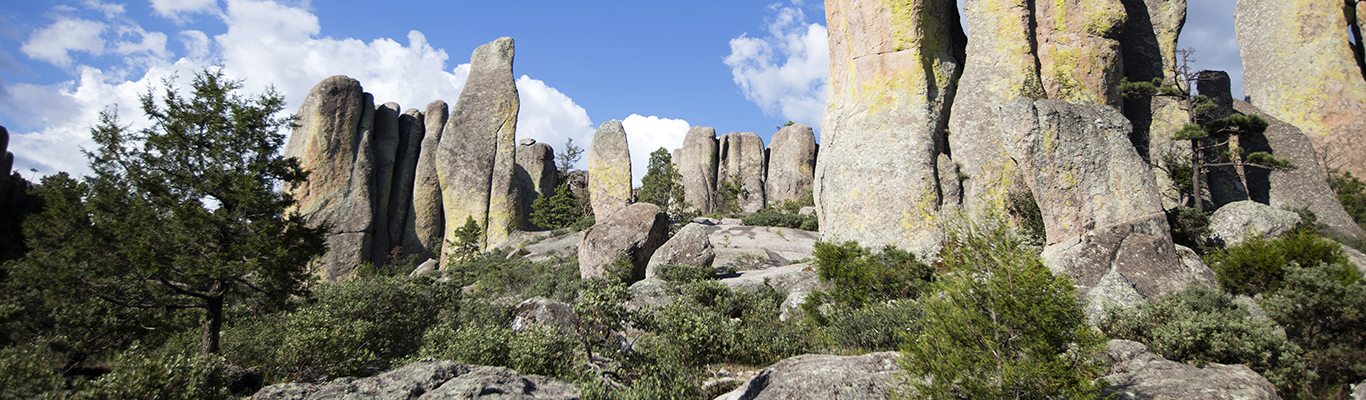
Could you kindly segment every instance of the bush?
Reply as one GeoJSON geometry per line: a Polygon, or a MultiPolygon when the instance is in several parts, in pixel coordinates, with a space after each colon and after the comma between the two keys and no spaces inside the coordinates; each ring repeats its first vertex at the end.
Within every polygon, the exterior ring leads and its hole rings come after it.
{"type": "Polygon", "coordinates": [[[695,266],[680,264],[664,264],[656,267],[655,272],[658,278],[672,284],[684,284],[715,279],[716,275],[715,269],[709,266],[695,266]]]}
{"type": "Polygon", "coordinates": [[[38,398],[42,394],[61,390],[65,383],[58,371],[60,355],[51,349],[47,340],[32,343],[0,348],[0,399],[25,399],[38,398]]]}
{"type": "Polygon", "coordinates": [[[1011,191],[1007,194],[1007,210],[1015,223],[1023,229],[1034,243],[1044,243],[1046,238],[1046,230],[1041,211],[1031,190],[1011,191]]]}
{"type": "Polygon", "coordinates": [[[1348,385],[1366,379],[1366,335],[1361,334],[1366,331],[1366,283],[1362,283],[1360,271],[1348,264],[1333,264],[1308,268],[1286,267],[1285,283],[1282,289],[1266,297],[1262,304],[1270,317],[1285,328],[1286,336],[1306,351],[1304,358],[1310,370],[1317,371],[1319,378],[1297,391],[1310,397],[1326,397],[1349,390],[1348,385]]]}
{"type": "Polygon", "coordinates": [[[1172,230],[1171,234],[1175,243],[1194,249],[1203,253],[1206,247],[1206,239],[1210,234],[1209,223],[1209,215],[1192,207],[1178,207],[1166,211],[1166,218],[1172,230]]]}
{"type": "Polygon", "coordinates": [[[1224,289],[1236,294],[1252,295],[1273,292],[1282,286],[1284,279],[1284,267],[1292,263],[1299,266],[1310,267],[1325,264],[1343,263],[1347,261],[1337,243],[1321,238],[1314,229],[1300,228],[1288,234],[1270,240],[1257,236],[1249,238],[1237,246],[1207,255],[1204,261],[1215,270],[1219,283],[1224,289]]]}
{"type": "Polygon", "coordinates": [[[1345,172],[1335,169],[1329,169],[1328,181],[1344,208],[1357,224],[1366,228],[1366,184],[1361,181],[1349,172],[1345,172]]]}
{"type": "Polygon", "coordinates": [[[918,322],[921,318],[921,311],[917,302],[909,299],[903,299],[868,305],[862,308],[834,307],[826,313],[827,325],[823,331],[824,336],[833,344],[846,349],[852,349],[861,352],[897,350],[905,340],[908,334],[919,330],[918,322]]]}
{"type": "Polygon", "coordinates": [[[476,365],[509,367],[523,373],[549,376],[563,379],[571,376],[576,346],[573,338],[562,335],[552,327],[534,324],[525,330],[515,332],[503,325],[488,325],[470,324],[461,327],[455,323],[446,323],[430,328],[422,338],[424,345],[418,353],[422,357],[428,357],[445,360],[454,360],[476,365]]]}
{"type": "Polygon", "coordinates": [[[818,218],[814,215],[802,215],[794,213],[786,213],[777,211],[771,208],[767,208],[742,219],[742,224],[753,226],[760,226],[781,227],[799,229],[809,231],[819,231],[818,218]]]}
{"type": "Polygon", "coordinates": [[[114,361],[117,365],[112,372],[105,374],[91,382],[74,397],[81,399],[133,399],[137,398],[160,399],[236,399],[226,386],[237,377],[230,373],[225,360],[217,356],[207,356],[176,354],[157,357],[144,351],[138,346],[134,346],[114,361]]]}
{"type": "MultiPolygon", "coordinates": [[[[890,245],[884,247],[880,253],[873,254],[871,250],[861,247],[855,242],[850,241],[840,245],[818,242],[813,247],[819,281],[831,285],[829,293],[816,292],[811,295],[818,300],[828,300],[856,308],[868,303],[897,299],[918,297],[923,287],[933,279],[933,268],[916,260],[914,255],[890,245]]],[[[816,302],[808,301],[803,306],[808,312],[821,305],[816,302]]]]}
{"type": "Polygon", "coordinates": [[[538,197],[532,204],[532,212],[529,218],[529,222],[534,225],[546,229],[555,229],[567,227],[584,217],[577,198],[573,194],[567,181],[556,187],[554,195],[538,197]]]}
{"type": "Polygon", "coordinates": [[[654,317],[653,326],[668,345],[658,351],[673,363],[692,367],[719,362],[730,362],[766,365],[784,358],[804,353],[812,348],[810,327],[795,322],[785,323],[778,321],[786,294],[771,287],[755,290],[735,291],[717,281],[702,281],[674,286],[672,290],[678,293],[673,302],[660,309],[654,317]]]}
{"type": "Polygon", "coordinates": [[[1212,288],[1193,286],[1182,291],[1141,303],[1131,309],[1109,308],[1098,327],[1110,338],[1136,341],[1146,344],[1150,351],[1170,360],[1194,364],[1201,367],[1209,363],[1232,364],[1245,364],[1267,377],[1272,383],[1283,390],[1296,385],[1300,376],[1305,374],[1300,348],[1275,332],[1275,326],[1271,321],[1254,319],[1245,306],[1237,304],[1231,295],[1212,288]]]}
{"type": "Polygon", "coordinates": [[[449,265],[444,271],[451,284],[459,287],[474,286],[464,295],[484,298],[501,297],[520,299],[535,297],[543,297],[565,302],[572,302],[577,296],[577,283],[579,279],[579,272],[576,259],[572,258],[566,259],[560,258],[544,262],[533,262],[514,257],[509,259],[506,249],[496,249],[489,252],[480,254],[461,263],[449,265]]]}

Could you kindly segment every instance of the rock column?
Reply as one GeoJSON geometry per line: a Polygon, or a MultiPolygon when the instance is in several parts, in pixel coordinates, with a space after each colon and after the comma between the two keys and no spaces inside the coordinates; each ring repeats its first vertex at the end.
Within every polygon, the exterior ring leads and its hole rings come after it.
{"type": "Polygon", "coordinates": [[[594,214],[597,219],[605,219],[630,204],[632,188],[631,163],[626,133],[620,121],[613,120],[603,123],[597,130],[590,146],[589,159],[589,193],[594,214]]]}
{"type": "Polygon", "coordinates": [[[685,201],[692,206],[692,210],[702,213],[709,213],[715,211],[716,204],[715,193],[717,185],[717,174],[719,158],[719,147],[714,128],[696,126],[691,128],[685,137],[684,144],[676,158],[684,189],[685,201]]]}
{"type": "Polygon", "coordinates": [[[811,195],[816,161],[816,144],[812,128],[804,124],[795,124],[783,128],[774,135],[769,146],[769,161],[767,165],[767,177],[765,181],[765,194],[769,204],[778,204],[785,201],[798,201],[811,195]]]}
{"type": "Polygon", "coordinates": [[[434,258],[441,253],[445,222],[441,188],[437,168],[437,153],[448,117],[448,105],[443,101],[437,100],[428,104],[423,114],[424,132],[418,151],[417,165],[415,170],[411,208],[406,219],[407,230],[413,233],[404,237],[405,253],[418,255],[420,259],[434,258]]]}
{"type": "Polygon", "coordinates": [[[736,206],[741,212],[752,213],[763,209],[766,203],[764,189],[764,179],[766,175],[763,139],[753,132],[727,134],[720,139],[720,164],[717,175],[718,182],[733,182],[739,190],[736,196],[736,206]]]}

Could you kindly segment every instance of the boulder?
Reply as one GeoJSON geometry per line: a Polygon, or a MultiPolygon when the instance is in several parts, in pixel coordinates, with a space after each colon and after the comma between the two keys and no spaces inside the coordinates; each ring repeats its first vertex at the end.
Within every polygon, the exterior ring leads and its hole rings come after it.
{"type": "Polygon", "coordinates": [[[541,196],[553,196],[557,185],[558,173],[555,164],[555,155],[551,146],[544,143],[538,143],[533,139],[523,139],[522,143],[517,146],[517,168],[515,174],[521,196],[522,214],[530,216],[534,201],[541,196]]]}
{"type": "Polygon", "coordinates": [[[413,234],[404,238],[404,254],[415,254],[420,257],[435,258],[441,252],[445,223],[441,188],[437,171],[437,152],[448,116],[448,105],[443,101],[437,100],[428,104],[423,114],[424,128],[425,132],[420,143],[411,201],[412,205],[407,217],[406,230],[413,234]]]}
{"type": "Polygon", "coordinates": [[[401,113],[400,104],[390,102],[375,107],[373,127],[375,137],[374,142],[374,149],[376,161],[374,182],[375,186],[374,192],[375,196],[374,223],[377,231],[372,242],[371,261],[378,263],[386,261],[392,253],[393,246],[389,232],[389,217],[395,167],[398,157],[400,141],[399,123],[398,118],[401,113]]]}
{"type": "Polygon", "coordinates": [[[719,158],[719,145],[714,128],[696,126],[691,128],[685,137],[683,145],[676,160],[684,189],[685,201],[693,207],[690,211],[695,211],[706,214],[715,211],[716,204],[715,193],[717,186],[717,177],[719,158]]]}
{"type": "Polygon", "coordinates": [[[768,150],[769,155],[764,192],[768,204],[779,204],[785,201],[798,202],[811,195],[816,159],[816,144],[813,131],[810,126],[798,123],[783,128],[773,135],[768,150]]]}
{"type": "Polygon", "coordinates": [[[575,329],[578,319],[571,306],[558,301],[538,297],[525,300],[513,307],[513,316],[510,327],[514,331],[522,331],[528,329],[534,324],[545,325],[555,329],[562,335],[571,336],[576,334],[575,329]]]}
{"type": "Polygon", "coordinates": [[[328,252],[313,269],[322,279],[335,281],[347,277],[361,263],[370,260],[374,229],[374,169],[375,165],[371,127],[374,109],[372,97],[364,92],[359,82],[349,77],[338,75],[324,79],[312,88],[300,107],[295,127],[284,152],[285,157],[297,157],[302,168],[310,173],[307,181],[290,192],[297,201],[297,210],[312,227],[328,222],[334,228],[327,236],[328,252]]]}
{"type": "Polygon", "coordinates": [[[1327,168],[1339,168],[1359,176],[1366,176],[1366,83],[1349,41],[1347,14],[1342,0],[1239,0],[1235,8],[1235,28],[1244,70],[1244,91],[1252,103],[1268,114],[1303,130],[1327,168]]]}
{"type": "MultiPolygon", "coordinates": [[[[512,230],[521,224],[509,225],[510,219],[519,213],[511,207],[517,202],[509,197],[513,190],[511,183],[515,161],[515,133],[519,102],[512,69],[514,46],[513,39],[504,37],[479,47],[472,53],[470,73],[453,113],[446,123],[437,153],[437,170],[441,188],[445,219],[444,242],[456,241],[454,234],[470,218],[484,230],[485,236],[476,242],[481,249],[492,243],[500,242],[512,230]]],[[[446,265],[446,257],[453,249],[443,247],[442,266],[446,265]]]]}
{"type": "Polygon", "coordinates": [[[523,248],[528,253],[523,257],[529,261],[538,262],[542,262],[551,260],[558,256],[566,256],[577,252],[577,246],[581,242],[584,235],[583,231],[565,233],[558,236],[550,236],[536,243],[527,245],[523,248]]]}
{"type": "Polygon", "coordinates": [[[740,271],[719,281],[732,289],[751,291],[772,287],[785,291],[787,296],[781,308],[779,317],[780,321],[786,321],[794,315],[801,315],[800,307],[811,292],[822,288],[814,265],[807,263],[800,263],[754,270],[740,271]]]}
{"type": "Polygon", "coordinates": [[[826,19],[829,23],[830,70],[828,92],[822,123],[822,147],[819,153],[813,188],[822,240],[834,242],[853,240],[875,248],[889,243],[913,252],[923,259],[931,259],[940,249],[942,236],[940,184],[936,166],[937,156],[944,151],[949,113],[964,60],[964,36],[954,2],[919,0],[892,3],[833,0],[826,2],[826,19]]]}
{"type": "Polygon", "coordinates": [[[1036,44],[1041,84],[1048,98],[1084,104],[1104,104],[1119,106],[1122,100],[1118,86],[1124,76],[1121,46],[1119,39],[1124,34],[1126,11],[1120,0],[1058,0],[1035,2],[1036,44]]]}
{"type": "Polygon", "coordinates": [[[719,146],[720,163],[717,174],[718,182],[734,182],[739,190],[736,196],[736,206],[740,212],[753,213],[763,209],[766,203],[764,189],[766,173],[765,164],[765,147],[761,137],[752,132],[733,132],[722,137],[719,146]]]}
{"type": "Polygon", "coordinates": [[[586,231],[578,249],[580,272],[582,278],[605,277],[605,268],[619,257],[627,257],[631,263],[630,282],[644,279],[647,264],[657,248],[667,240],[669,217],[655,205],[647,203],[634,203],[608,217],[598,217],[595,225],[586,231]]]}
{"type": "MultiPolygon", "coordinates": [[[[1366,380],[1353,385],[1353,390],[1352,395],[1354,400],[1366,400],[1366,380]]],[[[1366,7],[1362,3],[1358,3],[1358,15],[1365,14],[1366,13],[1360,12],[1366,7]]]]}
{"type": "Polygon", "coordinates": [[[1103,394],[1122,400],[1153,399],[1174,399],[1211,400],[1280,399],[1271,383],[1245,365],[1224,365],[1211,363],[1202,368],[1167,360],[1151,352],[1141,343],[1123,340],[1112,340],[1107,344],[1106,355],[1110,362],[1109,373],[1104,377],[1110,384],[1103,394]]]}
{"type": "Polygon", "coordinates": [[[446,399],[523,399],[527,400],[578,399],[579,395],[572,384],[537,375],[523,375],[509,368],[468,365],[456,362],[425,359],[376,376],[358,379],[344,378],[320,384],[285,383],[266,387],[252,396],[252,400],[338,400],[365,399],[388,400],[446,399]]]}
{"type": "Polygon", "coordinates": [[[408,237],[415,236],[415,232],[409,229],[408,216],[412,208],[415,178],[421,143],[424,136],[423,115],[419,110],[409,108],[398,118],[400,140],[398,148],[398,157],[395,163],[394,175],[388,209],[387,221],[390,247],[399,247],[406,251],[407,247],[405,242],[408,237]]]}
{"type": "Polygon", "coordinates": [[[854,400],[891,398],[893,388],[899,383],[897,377],[903,371],[897,361],[898,352],[880,352],[859,356],[803,355],[782,360],[761,371],[739,388],[716,398],[722,400],[804,399],[845,399],[854,400]]]}
{"type": "Polygon", "coordinates": [[[631,292],[631,296],[626,305],[626,310],[633,311],[655,309],[671,303],[674,295],[667,290],[668,283],[658,278],[648,278],[634,283],[629,288],[631,292]]]}
{"type": "Polygon", "coordinates": [[[1214,242],[1230,247],[1239,245],[1248,238],[1255,236],[1260,236],[1270,239],[1290,232],[1301,224],[1301,218],[1294,212],[1275,208],[1251,201],[1241,201],[1225,205],[1214,212],[1210,219],[1211,238],[1214,242]]]}
{"type": "Polygon", "coordinates": [[[710,241],[714,247],[716,255],[713,266],[728,266],[736,264],[744,264],[746,260],[760,259],[764,265],[786,265],[793,261],[811,258],[813,245],[820,238],[818,233],[789,228],[739,225],[739,221],[723,221],[718,223],[704,226],[710,241]]]}
{"type": "Polygon", "coordinates": [[[632,190],[631,163],[626,133],[620,121],[612,120],[602,124],[595,133],[589,153],[589,192],[594,214],[599,219],[608,217],[624,208],[631,203],[632,190]]]}
{"type": "Polygon", "coordinates": [[[675,235],[658,248],[648,262],[645,273],[647,279],[655,276],[655,267],[666,264],[682,264],[696,266],[711,266],[716,256],[704,226],[694,223],[690,223],[677,231],[675,235]]]}
{"type": "Polygon", "coordinates": [[[424,275],[438,270],[439,263],[434,259],[428,259],[422,263],[415,268],[408,276],[413,277],[424,275]]]}
{"type": "Polygon", "coordinates": [[[572,193],[580,201],[589,195],[588,187],[589,181],[589,175],[587,171],[579,170],[573,170],[568,173],[565,178],[572,193]]]}

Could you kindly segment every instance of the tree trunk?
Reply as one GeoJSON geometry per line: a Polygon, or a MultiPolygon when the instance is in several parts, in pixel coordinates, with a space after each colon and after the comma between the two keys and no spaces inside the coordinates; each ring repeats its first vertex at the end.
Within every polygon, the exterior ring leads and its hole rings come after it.
{"type": "Polygon", "coordinates": [[[206,313],[204,323],[204,327],[201,345],[201,355],[210,355],[219,353],[220,343],[220,332],[222,327],[224,298],[220,285],[216,284],[212,291],[210,296],[205,298],[205,305],[206,313]]]}
{"type": "Polygon", "coordinates": [[[1201,193],[1202,189],[1201,179],[1202,161],[1200,146],[1199,145],[1199,140],[1192,140],[1192,191],[1191,195],[1193,204],[1197,211],[1203,212],[1203,202],[1201,193]]]}

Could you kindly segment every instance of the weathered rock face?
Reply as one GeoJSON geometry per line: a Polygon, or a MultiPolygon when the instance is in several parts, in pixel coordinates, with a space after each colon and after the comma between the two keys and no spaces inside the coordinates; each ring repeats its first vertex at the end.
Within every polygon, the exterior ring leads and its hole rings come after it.
{"type": "Polygon", "coordinates": [[[697,212],[706,213],[715,211],[716,203],[715,194],[719,157],[719,145],[713,128],[696,126],[691,128],[685,137],[684,144],[676,160],[684,189],[685,199],[697,212]]]}
{"type": "Polygon", "coordinates": [[[658,266],[666,264],[680,264],[696,266],[710,266],[716,256],[708,236],[706,228],[699,224],[691,223],[678,230],[676,234],[657,249],[648,262],[645,273],[645,279],[655,277],[655,270],[658,266]]]}
{"type": "Polygon", "coordinates": [[[406,241],[408,237],[415,236],[415,232],[408,226],[408,216],[413,207],[412,203],[417,165],[420,153],[422,140],[425,134],[424,115],[417,109],[408,109],[398,117],[399,136],[398,157],[395,163],[394,175],[388,209],[388,230],[390,246],[407,249],[406,241]]]}
{"type": "Polygon", "coordinates": [[[719,400],[807,399],[890,399],[892,388],[898,383],[894,378],[903,371],[897,362],[898,352],[882,352],[857,356],[803,355],[782,360],[763,370],[739,388],[716,399],[719,400]]]}
{"type": "Polygon", "coordinates": [[[1120,0],[1128,18],[1124,23],[1123,50],[1124,72],[1131,82],[1148,82],[1155,78],[1162,78],[1165,82],[1172,83],[1176,82],[1173,68],[1176,64],[1175,54],[1179,36],[1186,20],[1187,0],[1120,0]]]}
{"type": "Polygon", "coordinates": [[[586,231],[578,249],[581,277],[586,278],[605,276],[605,267],[620,257],[628,257],[632,263],[631,280],[644,280],[646,266],[656,250],[666,241],[669,221],[667,214],[661,212],[658,206],[647,203],[635,203],[607,217],[598,217],[595,225],[586,231]]]}
{"type": "Polygon", "coordinates": [[[1126,17],[1124,5],[1118,0],[1063,0],[1035,2],[1036,39],[1041,83],[1049,98],[1078,103],[1119,105],[1122,99],[1118,90],[1118,84],[1123,77],[1123,63],[1119,39],[1123,34],[1126,17]]]}
{"type": "Polygon", "coordinates": [[[1017,160],[1043,214],[1048,244],[1041,257],[1054,273],[1067,273],[1076,281],[1079,295],[1092,297],[1093,302],[1127,303],[1177,291],[1192,284],[1213,285],[1213,274],[1203,265],[1188,266],[1174,247],[1152,174],[1129,142],[1130,123],[1112,107],[1100,105],[1080,105],[1054,100],[1031,101],[1019,97],[1002,107],[1002,125],[1010,154],[1017,160]]]}
{"type": "Polygon", "coordinates": [[[335,280],[347,276],[362,262],[369,260],[374,230],[374,156],[371,129],[374,108],[371,97],[363,91],[358,81],[339,75],[326,78],[312,88],[299,109],[297,124],[285,149],[284,156],[298,158],[303,169],[310,172],[309,180],[291,192],[298,201],[297,208],[310,225],[316,226],[325,222],[334,226],[327,240],[330,250],[313,270],[324,279],[335,280]]]}
{"type": "Polygon", "coordinates": [[[374,112],[373,128],[375,137],[374,146],[376,160],[375,175],[375,204],[374,223],[377,230],[373,240],[371,260],[378,262],[388,259],[393,246],[388,230],[389,224],[390,199],[393,186],[394,173],[401,139],[399,129],[398,118],[401,113],[400,105],[390,102],[378,106],[374,112]]]}
{"type": "Polygon", "coordinates": [[[521,201],[523,215],[530,215],[533,202],[541,196],[552,196],[558,184],[553,148],[549,144],[535,142],[534,139],[523,139],[522,143],[517,146],[517,162],[516,179],[522,196],[521,201]]]}
{"type": "Polygon", "coordinates": [[[766,173],[765,160],[765,147],[761,137],[752,132],[726,134],[721,138],[719,147],[720,161],[717,174],[718,181],[731,181],[738,185],[739,191],[736,196],[737,206],[742,212],[751,213],[763,209],[766,203],[764,190],[766,173]]]}
{"type": "Polygon", "coordinates": [[[589,154],[589,176],[590,200],[596,217],[600,219],[608,217],[630,204],[632,190],[631,163],[626,133],[620,121],[612,120],[602,124],[595,133],[589,154]]]}
{"type": "Polygon", "coordinates": [[[823,144],[816,167],[814,194],[823,241],[855,240],[866,246],[892,244],[912,251],[924,258],[938,252],[942,233],[939,227],[941,198],[935,163],[946,144],[944,134],[957,79],[962,71],[965,43],[956,8],[953,2],[921,0],[891,3],[832,0],[826,3],[826,15],[829,26],[830,79],[822,125],[823,144]]]}
{"type": "Polygon", "coordinates": [[[512,331],[521,331],[529,329],[535,324],[545,325],[553,328],[562,335],[576,335],[575,327],[578,322],[578,318],[571,306],[562,302],[539,297],[525,300],[514,306],[511,327],[512,331]]]}
{"type": "Polygon", "coordinates": [[[1109,373],[1104,378],[1112,384],[1104,392],[1118,399],[1187,399],[1212,400],[1256,399],[1279,400],[1274,386],[1263,377],[1244,365],[1232,365],[1210,364],[1202,368],[1167,360],[1151,352],[1141,343],[1122,340],[1113,340],[1108,343],[1106,353],[1111,365],[1109,373]]]}
{"type": "Polygon", "coordinates": [[[1230,247],[1239,245],[1248,238],[1257,235],[1270,239],[1288,233],[1301,224],[1301,218],[1294,212],[1275,208],[1251,201],[1241,201],[1225,205],[1214,212],[1211,217],[1209,226],[1212,238],[1218,242],[1230,247]]]}
{"type": "Polygon", "coordinates": [[[779,204],[785,201],[799,201],[811,194],[815,168],[817,149],[813,131],[810,126],[800,123],[785,127],[774,134],[769,145],[769,158],[764,192],[767,202],[771,204],[779,204]]]}
{"type": "MultiPolygon", "coordinates": [[[[481,248],[500,241],[521,223],[509,225],[517,214],[512,178],[515,161],[515,133],[519,102],[512,69],[514,50],[513,39],[504,37],[479,47],[472,53],[470,72],[454,111],[445,125],[437,154],[437,170],[441,188],[445,219],[444,241],[455,241],[454,231],[470,217],[486,232],[479,244],[481,248]]],[[[445,266],[446,254],[453,250],[443,248],[441,262],[445,266]]]]}
{"type": "Polygon", "coordinates": [[[448,117],[448,105],[443,101],[437,100],[428,104],[423,115],[425,132],[420,145],[413,185],[412,204],[407,218],[406,229],[413,234],[404,238],[404,251],[408,254],[415,254],[422,258],[435,258],[441,251],[444,232],[444,208],[442,200],[442,193],[437,170],[437,153],[448,117]]]}
{"type": "Polygon", "coordinates": [[[252,400],[334,400],[367,399],[390,400],[442,399],[560,399],[567,400],[580,398],[572,384],[536,375],[524,375],[507,368],[468,365],[456,362],[423,360],[373,377],[357,379],[341,379],[322,384],[285,383],[266,387],[252,396],[252,400]]]}
{"type": "Polygon", "coordinates": [[[1342,0],[1314,0],[1292,1],[1270,0],[1240,0],[1235,7],[1235,25],[1244,71],[1245,92],[1254,104],[1268,114],[1303,130],[1328,168],[1340,168],[1359,176],[1366,176],[1366,83],[1356,62],[1346,29],[1348,22],[1342,0]]]}

